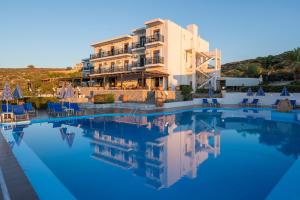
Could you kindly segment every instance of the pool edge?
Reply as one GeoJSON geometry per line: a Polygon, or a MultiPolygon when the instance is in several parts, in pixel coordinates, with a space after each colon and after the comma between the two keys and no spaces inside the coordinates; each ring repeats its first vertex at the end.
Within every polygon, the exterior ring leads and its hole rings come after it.
{"type": "Polygon", "coordinates": [[[9,195],[10,199],[15,200],[21,199],[19,200],[27,199],[34,200],[38,199],[38,197],[36,193],[24,172],[18,162],[5,139],[0,129],[0,164],[9,195]]]}

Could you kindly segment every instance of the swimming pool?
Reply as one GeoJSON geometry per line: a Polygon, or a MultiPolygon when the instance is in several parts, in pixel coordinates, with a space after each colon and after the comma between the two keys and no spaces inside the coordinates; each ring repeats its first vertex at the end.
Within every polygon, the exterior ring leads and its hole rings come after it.
{"type": "Polygon", "coordinates": [[[2,130],[3,135],[9,143],[18,161],[37,193],[40,199],[180,199],[265,199],[297,159],[300,153],[300,124],[298,120],[298,113],[286,114],[278,113],[271,110],[251,109],[195,109],[181,112],[138,115],[103,115],[72,118],[45,120],[36,120],[29,125],[20,125],[2,130]]]}

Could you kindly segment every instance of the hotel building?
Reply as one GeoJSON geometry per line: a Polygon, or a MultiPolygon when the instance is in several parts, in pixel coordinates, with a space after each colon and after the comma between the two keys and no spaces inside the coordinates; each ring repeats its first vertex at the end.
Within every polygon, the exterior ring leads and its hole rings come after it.
{"type": "Polygon", "coordinates": [[[175,90],[176,86],[183,85],[190,85],[195,89],[210,85],[216,88],[216,79],[220,76],[221,62],[221,55],[219,50],[209,51],[209,42],[200,37],[198,33],[198,28],[194,23],[184,28],[169,20],[164,20],[159,18],[144,22],[145,26],[140,28],[135,29],[129,34],[93,43],[92,45],[94,53],[90,55],[89,61],[93,67],[93,71],[89,75],[90,82],[106,89],[112,88],[115,89],[149,89],[162,88],[165,90],[175,90]]]}

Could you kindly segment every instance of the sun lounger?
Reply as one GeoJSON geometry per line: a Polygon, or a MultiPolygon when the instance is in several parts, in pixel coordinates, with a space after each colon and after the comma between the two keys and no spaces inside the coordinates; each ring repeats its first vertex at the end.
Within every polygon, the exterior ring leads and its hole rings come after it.
{"type": "Polygon", "coordinates": [[[202,99],[202,105],[205,106],[210,106],[212,104],[209,103],[207,99],[202,99]]]}
{"type": "Polygon", "coordinates": [[[83,109],[82,111],[77,103],[71,103],[70,106],[71,110],[72,108],[74,112],[76,114],[84,114],[83,109]]]}
{"type": "Polygon", "coordinates": [[[277,107],[280,101],[278,98],[273,105],[272,103],[272,107],[277,107]]]}
{"type": "Polygon", "coordinates": [[[259,104],[259,99],[253,99],[253,101],[248,105],[253,106],[257,107],[259,104]]]}
{"type": "Polygon", "coordinates": [[[12,105],[10,104],[2,104],[2,113],[7,113],[5,112],[11,113],[12,111],[12,105]]]}
{"type": "Polygon", "coordinates": [[[49,114],[53,113],[54,110],[53,105],[55,103],[51,102],[49,102],[47,103],[48,107],[48,112],[49,114]]]}
{"type": "Polygon", "coordinates": [[[242,106],[246,106],[248,103],[248,99],[246,98],[245,97],[242,101],[242,103],[241,101],[239,105],[242,106]]]}
{"type": "Polygon", "coordinates": [[[296,104],[296,100],[290,100],[290,103],[293,108],[294,109],[295,109],[297,105],[296,104]]]}
{"type": "Polygon", "coordinates": [[[1,108],[2,110],[0,114],[1,114],[0,121],[1,122],[11,122],[13,121],[13,117],[12,106],[11,104],[2,104],[1,108]]]}
{"type": "Polygon", "coordinates": [[[219,107],[220,105],[220,104],[217,99],[213,98],[212,101],[212,106],[219,107]]]}
{"type": "Polygon", "coordinates": [[[66,114],[66,112],[62,107],[60,103],[52,103],[51,107],[52,107],[53,110],[52,113],[53,114],[57,116],[62,116],[66,114]]]}
{"type": "Polygon", "coordinates": [[[23,106],[24,105],[13,105],[12,108],[15,120],[16,121],[20,120],[18,119],[23,120],[27,120],[29,119],[28,115],[25,110],[23,106]]]}
{"type": "Polygon", "coordinates": [[[33,104],[29,102],[27,103],[26,103],[23,105],[26,112],[30,114],[36,114],[36,111],[32,105],[33,104]]]}

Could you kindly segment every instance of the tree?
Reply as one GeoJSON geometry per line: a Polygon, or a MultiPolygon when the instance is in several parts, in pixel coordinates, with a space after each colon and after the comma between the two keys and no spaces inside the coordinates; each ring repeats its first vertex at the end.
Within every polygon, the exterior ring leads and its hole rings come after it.
{"type": "Polygon", "coordinates": [[[27,68],[30,69],[34,69],[36,67],[33,65],[28,65],[27,68]]]}
{"type": "Polygon", "coordinates": [[[298,47],[294,49],[294,50],[286,52],[285,55],[286,58],[292,63],[296,62],[300,62],[300,48],[298,47]]]}
{"type": "Polygon", "coordinates": [[[248,66],[247,69],[247,76],[252,77],[258,77],[260,75],[261,71],[261,69],[256,65],[252,64],[248,66]]]}
{"type": "Polygon", "coordinates": [[[299,79],[300,79],[300,62],[296,62],[296,64],[295,62],[293,66],[294,68],[294,80],[299,79]]]}

